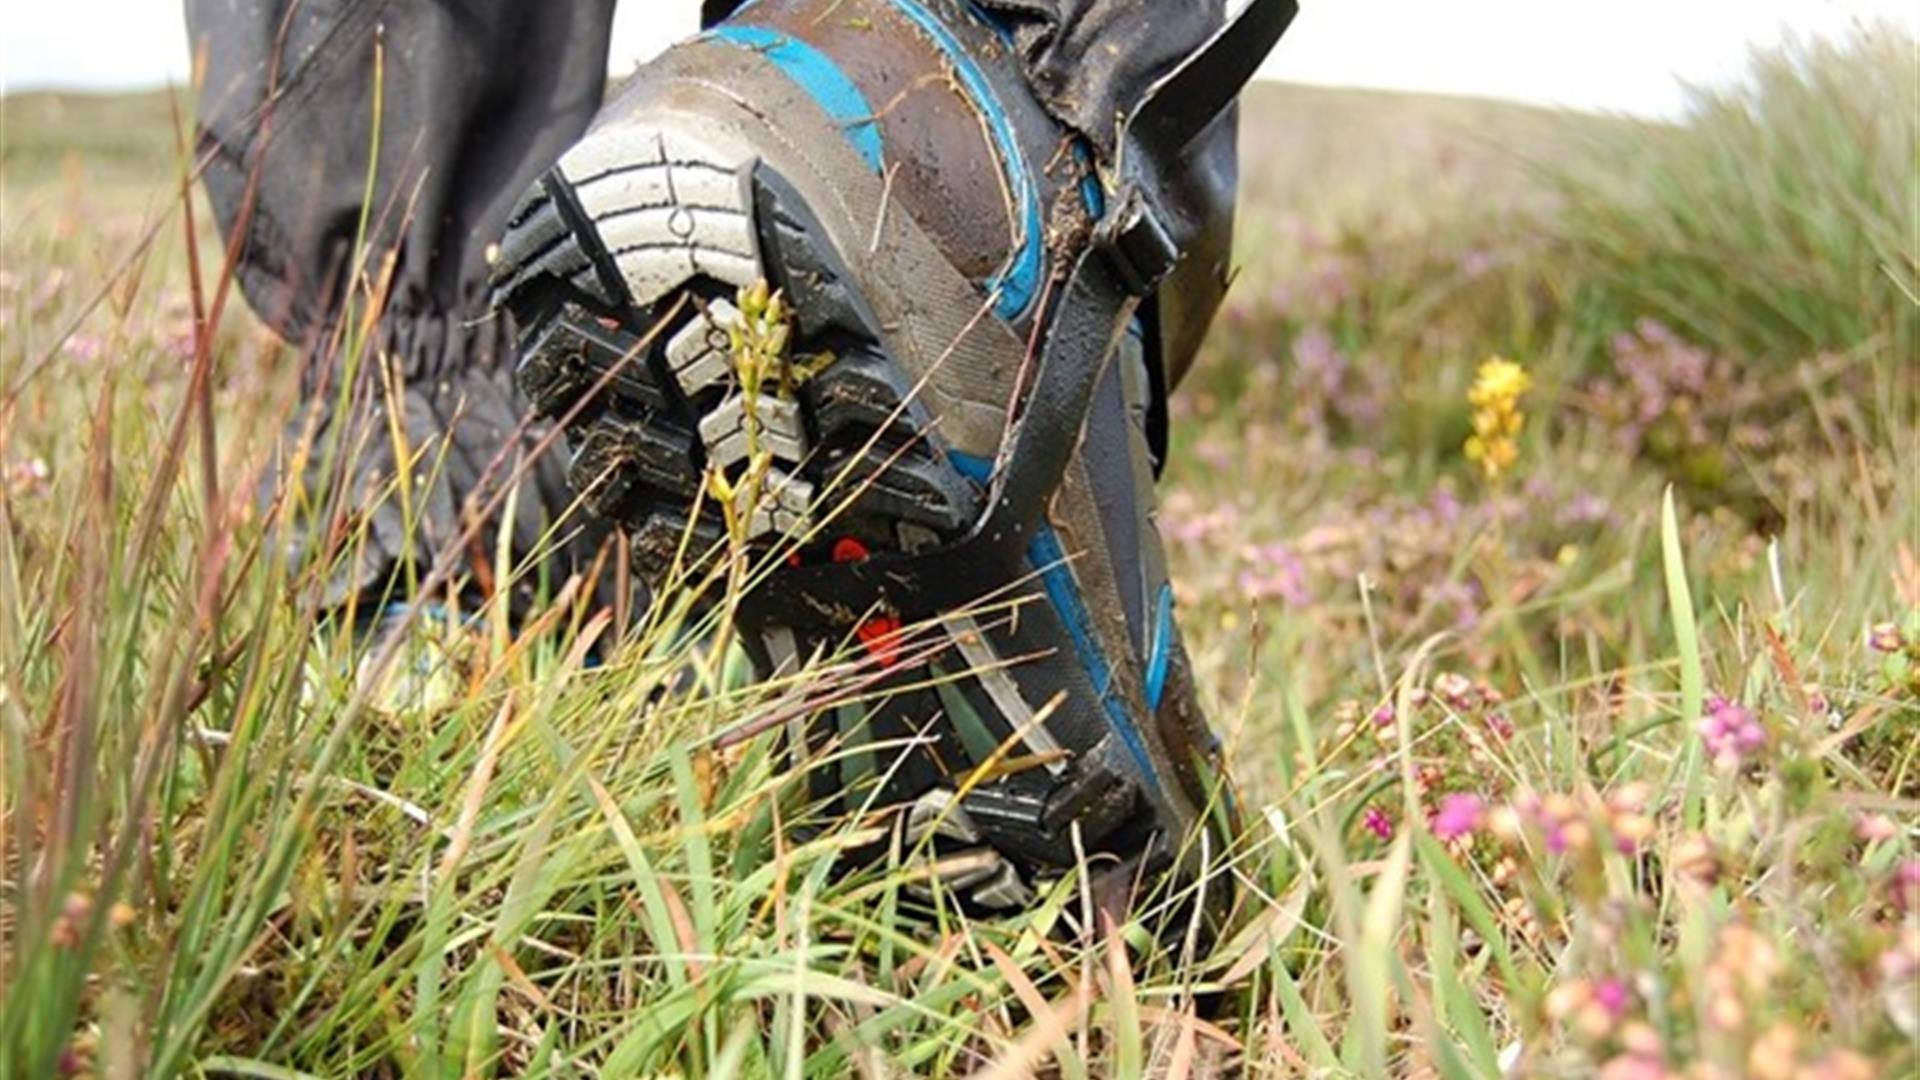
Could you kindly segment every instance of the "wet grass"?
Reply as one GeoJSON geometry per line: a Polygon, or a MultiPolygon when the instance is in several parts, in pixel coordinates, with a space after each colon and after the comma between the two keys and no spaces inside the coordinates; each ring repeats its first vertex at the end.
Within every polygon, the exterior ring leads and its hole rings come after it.
{"type": "MultiPolygon", "coordinates": [[[[9,104],[0,299],[0,1075],[946,1075],[1899,1076],[1913,1072],[1920,997],[1920,484],[1913,290],[1916,241],[1911,39],[1765,59],[1751,96],[1703,99],[1687,124],[1660,127],[1389,96],[1274,90],[1252,102],[1246,273],[1197,373],[1182,391],[1164,511],[1184,623],[1253,826],[1219,867],[1243,896],[1233,929],[1203,943],[1160,897],[1109,930],[1072,874],[1023,917],[973,922],[947,905],[908,919],[910,869],[828,874],[860,823],[802,832],[805,806],[762,740],[731,746],[724,733],[864,694],[858,657],[771,686],[742,687],[735,661],[702,649],[701,616],[678,600],[615,625],[574,589],[518,621],[484,607],[461,630],[422,626],[369,655],[319,609],[324,575],[277,560],[309,491],[262,510],[255,495],[272,437],[295,408],[291,358],[235,316],[210,327],[221,262],[199,216],[200,289],[167,180],[177,173],[165,103],[9,104]],[[1476,374],[1497,353],[1529,373],[1512,465],[1492,473],[1467,458],[1476,374]]],[[[349,553],[354,521],[329,533],[349,553]]]]}

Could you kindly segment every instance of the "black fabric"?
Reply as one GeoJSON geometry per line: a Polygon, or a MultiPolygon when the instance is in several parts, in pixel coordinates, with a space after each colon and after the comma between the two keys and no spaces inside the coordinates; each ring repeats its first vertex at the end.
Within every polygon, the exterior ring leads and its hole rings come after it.
{"type": "Polygon", "coordinates": [[[1149,89],[1202,46],[1225,18],[1226,0],[977,0],[982,6],[1011,17],[1037,93],[1057,118],[1089,138],[1104,161],[1113,159],[1124,123],[1149,89]]]}
{"type": "MultiPolygon", "coordinates": [[[[503,232],[514,200],[585,130],[603,96],[613,0],[538,3],[497,0],[185,0],[189,37],[204,68],[200,141],[209,162],[203,179],[219,224],[229,238],[245,219],[247,232],[236,279],[257,316],[306,351],[307,385],[322,404],[319,434],[352,450],[353,466],[336,479],[317,475],[328,455],[316,452],[306,488],[322,497],[334,482],[351,491],[350,510],[369,521],[369,543],[358,559],[336,564],[328,599],[376,598],[394,585],[410,555],[420,575],[472,523],[470,508],[492,501],[543,432],[522,426],[527,410],[511,380],[511,331],[488,315],[484,290],[488,246],[503,232]],[[353,416],[327,416],[343,366],[335,335],[350,276],[364,271],[373,280],[392,275],[363,382],[348,397],[362,405],[353,416]],[[411,525],[391,492],[399,468],[414,472],[411,525]],[[384,387],[387,365],[405,389],[391,402],[384,387]],[[364,215],[367,242],[362,263],[351,262],[364,215]]],[[[516,558],[529,554],[570,499],[561,454],[550,454],[532,466],[510,526],[516,558]]],[[[596,538],[584,537],[545,570],[553,585],[590,555],[596,538]]],[[[470,565],[492,558],[498,521],[482,521],[470,565]]],[[[298,544],[302,556],[320,544],[310,536],[298,544]]]]}
{"type": "MultiPolygon", "coordinates": [[[[604,530],[583,520],[566,542],[545,535],[572,498],[562,453],[548,453],[525,470],[517,500],[501,498],[505,485],[519,474],[541,433],[523,426],[528,409],[513,380],[513,366],[495,359],[511,355],[510,335],[470,329],[451,331],[461,339],[466,366],[441,378],[407,381],[390,392],[384,379],[362,379],[349,409],[323,408],[316,425],[316,444],[339,447],[350,463],[339,477],[323,476],[330,457],[316,452],[304,485],[315,499],[326,499],[338,485],[366,531],[363,543],[316,528],[296,535],[295,564],[316,556],[328,569],[323,604],[330,608],[405,600],[442,551],[451,551],[464,568],[455,584],[470,588],[491,569],[503,516],[512,511],[507,527],[517,561],[540,549],[555,554],[508,593],[519,611],[539,592],[550,594],[596,554],[604,530]],[[500,505],[469,538],[467,530],[487,502],[500,505]],[[402,468],[411,474],[404,497],[397,482],[402,468]],[[315,550],[325,544],[343,544],[341,550],[315,550]]],[[[419,318],[392,326],[398,336],[389,355],[448,355],[443,342],[421,342],[418,336],[445,333],[445,323],[419,318]]],[[[262,497],[270,500],[280,482],[270,477],[262,497]]],[[[602,581],[600,599],[611,604],[610,583],[602,581]]],[[[331,403],[331,387],[315,387],[331,403]]]]}
{"type": "MultiPolygon", "coordinates": [[[[378,268],[389,254],[397,259],[388,306],[391,322],[451,315],[471,321],[484,316],[485,249],[503,230],[513,201],[585,130],[603,95],[613,0],[524,3],[495,0],[186,0],[189,37],[206,65],[201,107],[202,145],[212,158],[204,179],[218,218],[229,231],[236,224],[250,181],[259,185],[239,281],[255,311],[294,341],[332,319],[364,208],[370,219],[368,268],[378,268]],[[371,204],[366,203],[369,165],[378,154],[371,204]],[[380,117],[375,115],[376,66],[380,67],[380,117]]],[[[440,356],[419,355],[421,368],[463,359],[459,333],[446,335],[440,356]]]]}
{"type": "Polygon", "coordinates": [[[1139,505],[1142,494],[1135,489],[1132,439],[1136,424],[1128,397],[1124,367],[1144,367],[1143,344],[1131,328],[1096,390],[1082,443],[1082,458],[1092,479],[1089,486],[1097,509],[1108,563],[1113,569],[1135,657],[1147,655],[1149,611],[1141,555],[1143,541],[1139,505]]]}
{"type": "Polygon", "coordinates": [[[702,0],[702,27],[711,27],[724,20],[744,4],[746,0],[702,0]]]}

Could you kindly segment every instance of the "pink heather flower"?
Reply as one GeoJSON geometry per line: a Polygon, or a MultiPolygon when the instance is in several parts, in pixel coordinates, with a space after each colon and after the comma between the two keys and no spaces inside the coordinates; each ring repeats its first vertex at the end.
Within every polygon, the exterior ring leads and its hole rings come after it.
{"type": "Polygon", "coordinates": [[[1255,567],[1240,574],[1238,580],[1241,590],[1255,600],[1280,600],[1291,606],[1304,607],[1310,604],[1312,599],[1306,566],[1286,545],[1270,544],[1247,549],[1243,554],[1255,567]]]}
{"type": "Polygon", "coordinates": [[[1394,834],[1394,827],[1392,821],[1384,812],[1377,808],[1368,808],[1364,814],[1362,820],[1362,826],[1381,840],[1391,840],[1394,834]]]}
{"type": "Polygon", "coordinates": [[[1726,768],[1736,768],[1749,756],[1764,748],[1767,740],[1766,731],[1753,712],[1742,704],[1717,695],[1708,700],[1705,718],[1700,722],[1699,731],[1706,749],[1717,765],[1726,768]]]}
{"type": "Polygon", "coordinates": [[[1298,577],[1286,572],[1259,573],[1244,570],[1237,578],[1237,584],[1245,599],[1256,602],[1277,600],[1290,607],[1307,607],[1312,599],[1298,577]]]}
{"type": "Polygon", "coordinates": [[[1582,492],[1574,495],[1558,512],[1556,520],[1563,527],[1593,526],[1605,522],[1611,514],[1610,504],[1604,499],[1589,492],[1582,492]]]}
{"type": "Polygon", "coordinates": [[[99,360],[106,353],[106,346],[103,340],[95,336],[82,334],[75,334],[67,340],[62,351],[72,360],[87,363],[99,360]]]}
{"type": "MultiPolygon", "coordinates": [[[[1477,586],[1470,582],[1446,581],[1430,585],[1420,590],[1423,604],[1429,605],[1437,611],[1450,610],[1452,614],[1452,623],[1455,629],[1463,632],[1471,630],[1478,626],[1481,620],[1480,597],[1477,586]]],[[[1460,705],[1460,709],[1471,708],[1471,705],[1460,705]]]]}
{"type": "Polygon", "coordinates": [[[1327,259],[1316,271],[1308,276],[1306,283],[1310,298],[1323,310],[1336,307],[1350,297],[1352,290],[1350,278],[1345,266],[1335,259],[1327,259]]]}
{"type": "Polygon", "coordinates": [[[1901,934],[1900,939],[1879,956],[1877,963],[1882,980],[1892,986],[1901,986],[1920,975],[1920,931],[1909,928],[1901,934]]]}
{"type": "Polygon", "coordinates": [[[25,461],[9,462],[0,467],[0,489],[9,495],[37,494],[45,490],[51,472],[45,460],[37,457],[25,461]]]}
{"type": "Polygon", "coordinates": [[[1437,677],[1433,686],[1433,692],[1440,700],[1453,709],[1461,712],[1470,711],[1478,705],[1478,697],[1472,683],[1464,677],[1456,673],[1446,672],[1437,677]]]}
{"type": "Polygon", "coordinates": [[[1439,809],[1432,817],[1430,827],[1434,836],[1444,842],[1449,842],[1471,834],[1479,829],[1485,816],[1484,802],[1479,796],[1469,793],[1457,793],[1446,796],[1439,809]]]}
{"type": "Polygon", "coordinates": [[[1593,985],[1593,1000],[1617,1021],[1623,1017],[1632,1003],[1632,993],[1623,980],[1611,977],[1598,980],[1593,985]]]}
{"type": "Polygon", "coordinates": [[[1512,740],[1515,733],[1515,728],[1511,720],[1503,713],[1496,712],[1488,715],[1486,719],[1486,723],[1496,736],[1503,742],[1512,740]]]}
{"type": "Polygon", "coordinates": [[[1895,905],[1903,912],[1911,912],[1920,911],[1920,858],[1908,858],[1900,863],[1895,869],[1892,879],[1892,892],[1895,905]]]}
{"type": "Polygon", "coordinates": [[[1571,846],[1570,838],[1564,825],[1558,822],[1550,822],[1545,825],[1544,834],[1545,844],[1549,852],[1556,855],[1565,854],[1571,846]]]}
{"type": "Polygon", "coordinates": [[[1325,327],[1317,324],[1297,335],[1292,346],[1295,379],[1300,389],[1319,392],[1323,396],[1331,397],[1339,392],[1348,362],[1325,327]]]}
{"type": "Polygon", "coordinates": [[[1211,439],[1201,440],[1195,449],[1195,453],[1205,464],[1216,470],[1229,470],[1238,463],[1235,452],[1223,443],[1211,439]]]}
{"type": "Polygon", "coordinates": [[[1165,531],[1169,538],[1179,543],[1195,544],[1217,538],[1236,527],[1240,518],[1237,508],[1227,505],[1192,513],[1180,513],[1182,509],[1193,511],[1198,508],[1170,506],[1165,531]]]}
{"type": "Polygon", "coordinates": [[[1808,709],[1819,718],[1832,718],[1834,711],[1831,701],[1823,691],[1817,686],[1809,684],[1803,687],[1807,700],[1808,709]]]}
{"type": "Polygon", "coordinates": [[[1393,725],[1397,719],[1397,711],[1390,702],[1379,706],[1371,715],[1371,723],[1377,728],[1385,728],[1393,725]]]}
{"type": "Polygon", "coordinates": [[[1873,626],[1869,633],[1868,644],[1874,651],[1890,654],[1903,651],[1906,643],[1899,627],[1890,621],[1873,626]]]}
{"type": "Polygon", "coordinates": [[[1685,425],[1688,442],[1696,444],[1708,438],[1704,423],[1686,405],[1703,397],[1719,362],[1711,354],[1689,345],[1664,326],[1652,320],[1643,320],[1632,333],[1618,335],[1611,344],[1615,369],[1628,385],[1632,415],[1617,434],[1622,443],[1635,451],[1643,445],[1648,431],[1664,418],[1675,418],[1685,425]]]}
{"type": "Polygon", "coordinates": [[[182,363],[189,363],[198,356],[198,338],[192,326],[181,329],[177,329],[165,335],[163,339],[165,349],[174,359],[182,363]]]}
{"type": "Polygon", "coordinates": [[[1857,839],[1869,843],[1881,842],[1897,838],[1901,833],[1898,824],[1888,817],[1878,814],[1862,814],[1855,821],[1855,835],[1857,839]]]}
{"type": "Polygon", "coordinates": [[[1243,554],[1245,558],[1254,563],[1276,568],[1303,567],[1301,561],[1289,545],[1282,543],[1270,543],[1250,546],[1244,550],[1243,554]]]}
{"type": "Polygon", "coordinates": [[[1305,217],[1297,214],[1290,214],[1283,222],[1281,228],[1293,242],[1299,246],[1304,255],[1320,255],[1330,250],[1332,246],[1332,238],[1305,217]]]}

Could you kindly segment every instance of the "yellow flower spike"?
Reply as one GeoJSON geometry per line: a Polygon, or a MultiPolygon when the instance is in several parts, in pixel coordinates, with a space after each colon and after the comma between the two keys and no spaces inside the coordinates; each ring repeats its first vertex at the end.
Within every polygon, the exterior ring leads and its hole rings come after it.
{"type": "Polygon", "coordinates": [[[757,322],[767,307],[770,295],[769,285],[762,279],[741,290],[738,297],[739,308],[749,323],[757,322]]]}
{"type": "Polygon", "coordinates": [[[1522,366],[1506,359],[1495,357],[1484,362],[1478,370],[1475,383],[1469,394],[1469,400],[1477,409],[1510,409],[1531,387],[1531,378],[1522,366]]]}
{"type": "Polygon", "coordinates": [[[1496,481],[1517,462],[1519,454],[1517,438],[1525,428],[1525,415],[1519,402],[1532,386],[1531,377],[1521,365],[1497,356],[1480,365],[1467,399],[1474,409],[1472,420],[1473,434],[1466,442],[1464,452],[1468,460],[1478,464],[1487,480],[1496,481]]]}

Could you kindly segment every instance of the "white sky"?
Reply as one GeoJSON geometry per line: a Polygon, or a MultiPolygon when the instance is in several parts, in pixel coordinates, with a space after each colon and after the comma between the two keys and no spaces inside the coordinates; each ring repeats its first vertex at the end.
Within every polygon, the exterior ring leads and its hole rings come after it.
{"type": "MultiPolygon", "coordinates": [[[[1861,18],[1888,17],[1920,30],[1920,3],[1915,0],[1303,0],[1304,11],[1267,71],[1270,75],[1301,82],[1457,93],[1652,115],[1674,115],[1683,103],[1678,80],[1715,84],[1738,78],[1749,49],[1791,32],[1837,34],[1861,18]]],[[[189,55],[178,0],[0,0],[0,90],[52,87],[132,88],[185,80],[189,55]]],[[[626,0],[616,26],[613,71],[622,72],[696,25],[697,0],[626,0]]],[[[504,0],[521,3],[562,3],[570,0],[504,0]]]]}

